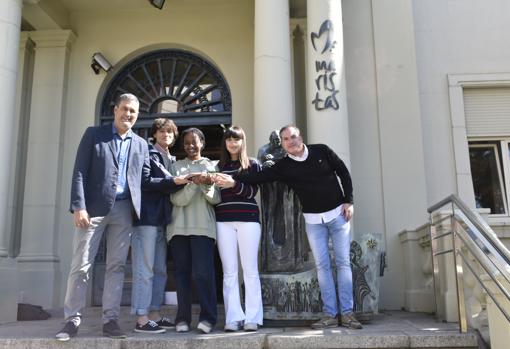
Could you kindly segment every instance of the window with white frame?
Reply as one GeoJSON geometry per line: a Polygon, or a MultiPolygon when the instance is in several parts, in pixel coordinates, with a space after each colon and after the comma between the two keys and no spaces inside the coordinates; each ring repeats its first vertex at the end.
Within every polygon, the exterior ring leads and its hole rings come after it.
{"type": "Polygon", "coordinates": [[[466,131],[468,138],[469,156],[476,208],[490,208],[490,215],[510,216],[509,208],[510,186],[510,87],[506,86],[494,87],[485,87],[467,88],[463,90],[466,131]]]}
{"type": "Polygon", "coordinates": [[[510,72],[491,73],[448,74],[451,121],[455,162],[457,193],[461,199],[470,205],[473,200],[477,207],[491,209],[491,216],[502,217],[506,222],[510,216],[509,208],[510,192],[510,89],[510,72]],[[470,167],[471,178],[467,178],[466,173],[467,167],[470,167]],[[466,155],[466,144],[469,148],[466,155]]]}

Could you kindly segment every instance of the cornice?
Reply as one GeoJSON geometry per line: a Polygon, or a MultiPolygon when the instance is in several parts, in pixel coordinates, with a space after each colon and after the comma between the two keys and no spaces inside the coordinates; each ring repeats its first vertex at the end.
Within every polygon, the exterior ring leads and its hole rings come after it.
{"type": "Polygon", "coordinates": [[[29,36],[35,43],[37,48],[44,48],[65,47],[69,47],[73,44],[76,39],[76,35],[70,30],[40,30],[36,31],[29,32],[29,36]]]}

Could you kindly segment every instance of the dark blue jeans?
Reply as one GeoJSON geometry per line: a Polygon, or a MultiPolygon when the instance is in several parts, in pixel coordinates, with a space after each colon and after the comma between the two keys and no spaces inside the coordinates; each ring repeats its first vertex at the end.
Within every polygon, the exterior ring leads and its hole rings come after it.
{"type": "Polygon", "coordinates": [[[195,281],[201,309],[199,317],[199,321],[205,320],[214,326],[217,320],[217,307],[215,278],[214,255],[215,240],[204,236],[182,236],[178,235],[171,238],[170,243],[170,248],[174,263],[174,275],[176,286],[178,304],[178,308],[175,323],[183,321],[189,325],[191,321],[192,292],[191,283],[191,277],[195,281]]]}

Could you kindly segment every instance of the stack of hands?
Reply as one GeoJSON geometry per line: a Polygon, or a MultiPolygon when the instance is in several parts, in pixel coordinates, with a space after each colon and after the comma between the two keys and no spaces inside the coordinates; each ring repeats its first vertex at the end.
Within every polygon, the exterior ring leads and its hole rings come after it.
{"type": "Polygon", "coordinates": [[[201,172],[197,173],[192,173],[185,175],[172,177],[177,185],[182,185],[190,183],[211,185],[214,184],[222,188],[232,188],[235,184],[235,182],[231,175],[220,173],[212,173],[201,172]]]}

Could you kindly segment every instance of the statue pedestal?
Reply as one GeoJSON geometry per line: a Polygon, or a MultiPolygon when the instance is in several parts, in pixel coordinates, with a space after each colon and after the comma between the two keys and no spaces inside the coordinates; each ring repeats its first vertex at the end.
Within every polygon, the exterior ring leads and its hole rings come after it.
{"type": "MultiPolygon", "coordinates": [[[[264,319],[270,321],[273,326],[304,325],[321,317],[322,305],[315,267],[313,261],[306,263],[304,270],[298,272],[260,273],[264,311],[264,319]]],[[[354,310],[358,319],[363,322],[369,322],[378,311],[379,289],[379,283],[381,267],[382,238],[381,234],[363,234],[357,240],[351,242],[351,251],[350,256],[353,275],[353,288],[354,310]]],[[[336,275],[335,267],[333,271],[336,275]]]]}
{"type": "Polygon", "coordinates": [[[264,309],[264,320],[313,320],[317,319],[321,316],[322,306],[319,287],[315,268],[311,265],[306,270],[299,272],[263,273],[260,276],[264,309]]]}

